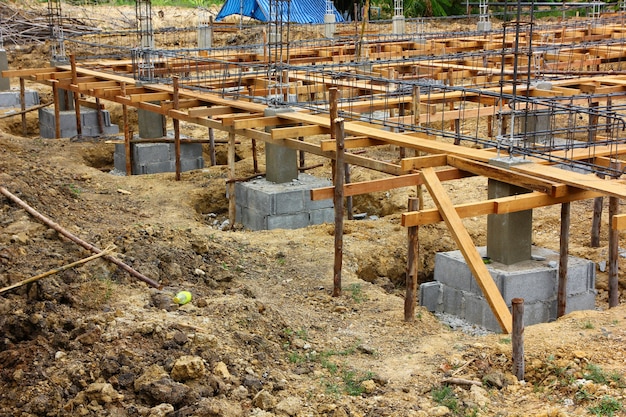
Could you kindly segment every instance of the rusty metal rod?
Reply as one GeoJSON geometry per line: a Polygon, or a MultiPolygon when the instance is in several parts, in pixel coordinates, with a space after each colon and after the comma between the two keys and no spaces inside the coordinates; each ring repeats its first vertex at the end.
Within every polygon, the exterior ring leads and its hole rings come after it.
{"type": "MultiPolygon", "coordinates": [[[[31,215],[59,233],[69,239],[88,250],[98,254],[102,252],[102,250],[74,235],[40,213],[26,203],[18,197],[11,193],[5,188],[0,185],[0,192],[5,196],[17,204],[31,215]]],[[[162,288],[161,284],[147,277],[111,255],[104,255],[103,257],[131,275],[158,289],[162,288]]]]}

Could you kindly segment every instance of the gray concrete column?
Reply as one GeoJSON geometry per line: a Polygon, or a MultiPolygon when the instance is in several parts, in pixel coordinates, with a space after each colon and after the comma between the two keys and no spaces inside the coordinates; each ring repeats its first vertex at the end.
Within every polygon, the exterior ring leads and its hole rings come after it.
{"type": "Polygon", "coordinates": [[[139,137],[141,138],[148,139],[159,138],[163,137],[164,130],[165,124],[164,117],[160,114],[146,110],[138,109],[138,119],[139,137]]]}
{"type": "Polygon", "coordinates": [[[211,27],[207,26],[202,26],[198,28],[198,49],[210,49],[212,46],[212,32],[211,27]]]}
{"type": "MultiPolygon", "coordinates": [[[[5,49],[0,49],[0,72],[3,71],[8,70],[8,60],[7,56],[6,51],[5,49]]],[[[9,78],[5,78],[0,75],[0,91],[9,91],[10,89],[10,82],[9,78]]]]}
{"type": "Polygon", "coordinates": [[[392,17],[392,33],[395,35],[401,35],[405,34],[405,18],[406,17],[397,15],[392,17]]]}
{"type": "MultiPolygon", "coordinates": [[[[266,180],[275,183],[286,183],[298,178],[298,173],[297,151],[280,145],[265,143],[266,167],[266,180]]],[[[275,116],[280,113],[295,111],[291,108],[270,108],[265,109],[264,116],[275,116]]]]}
{"type": "MultiPolygon", "coordinates": [[[[488,214],[487,233],[487,256],[492,260],[507,265],[531,259],[532,233],[532,209],[523,211],[505,214],[488,214]]],[[[521,194],[531,192],[524,188],[495,180],[489,178],[488,187],[488,198],[491,199],[521,194]]],[[[498,158],[490,161],[491,164],[505,168],[522,163],[527,163],[528,161],[511,158],[498,158]]]]}
{"type": "Polygon", "coordinates": [[[336,24],[336,18],[334,14],[325,14],[324,17],[324,31],[325,37],[330,39],[334,37],[335,30],[336,24]]]}

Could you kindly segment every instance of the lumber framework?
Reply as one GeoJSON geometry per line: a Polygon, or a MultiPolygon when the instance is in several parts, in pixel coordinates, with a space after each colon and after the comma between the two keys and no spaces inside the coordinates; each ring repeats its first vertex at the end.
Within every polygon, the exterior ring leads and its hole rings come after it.
{"type": "MultiPolygon", "coordinates": [[[[121,61],[97,61],[47,68],[2,71],[4,75],[72,91],[81,104],[90,105],[87,97],[151,111],[172,118],[229,133],[229,151],[236,135],[284,146],[336,160],[338,146],[332,134],[333,124],[325,106],[330,87],[339,89],[345,99],[336,104],[342,118],[343,162],[386,173],[389,178],[342,185],[344,197],[401,187],[425,185],[434,195],[437,209],[412,210],[402,215],[402,225],[411,227],[445,221],[466,258],[504,331],[511,331],[511,318],[497,290],[492,288],[460,219],[469,216],[506,213],[604,196],[617,200],[626,198],[626,185],[619,180],[624,167],[620,160],[626,148],[617,128],[625,124],[626,112],[620,103],[626,96],[626,74],[601,75],[591,69],[626,57],[626,50],[610,45],[564,46],[558,54],[542,51],[543,72],[576,74],[575,68],[592,76],[550,78],[551,89],[543,89],[527,83],[507,83],[516,74],[510,66],[520,57],[509,50],[514,40],[496,34],[490,37],[464,36],[420,42],[396,40],[370,43],[367,53],[372,63],[369,75],[353,71],[354,50],[346,43],[306,50],[293,48],[290,66],[285,66],[286,94],[295,94],[298,104],[322,100],[322,105],[265,118],[264,111],[271,104],[261,99],[271,93],[271,82],[252,67],[270,61],[266,53],[228,54],[219,57],[176,59],[160,62],[155,69],[156,76],[173,76],[173,83],[137,83],[133,76],[134,63],[121,61]],[[573,137],[570,146],[560,147],[548,142],[516,147],[514,135],[527,138],[526,126],[519,127],[519,117],[546,115],[553,120],[569,117],[574,113],[589,118],[584,140],[573,137]],[[532,193],[453,206],[439,181],[451,181],[472,175],[479,175],[530,189],[532,193]],[[403,150],[399,161],[382,161],[349,150],[393,145],[403,150]],[[461,132],[460,123],[469,119],[490,125],[486,133],[469,139],[461,132]],[[508,169],[488,164],[493,159],[510,154],[521,154],[528,162],[508,169]],[[201,71],[208,75],[200,84],[189,81],[183,76],[191,71],[201,71]],[[362,113],[387,112],[382,122],[376,119],[362,120],[362,113]],[[332,63],[333,78],[323,69],[306,66],[323,62],[332,63]],[[449,86],[430,88],[430,83],[420,84],[423,79],[446,81],[449,86]],[[557,163],[586,168],[587,174],[556,167],[557,163]],[[444,59],[414,59],[435,54],[462,54],[444,59]],[[225,93],[226,87],[239,89],[235,95],[225,93]],[[526,106],[518,109],[512,104],[521,101],[526,106]],[[406,150],[412,150],[416,157],[406,157],[406,150]],[[225,77],[224,70],[237,73],[225,77]],[[494,120],[501,132],[495,132],[494,120]]],[[[615,25],[599,29],[537,31],[540,37],[565,41],[626,38],[624,27],[615,25]]],[[[332,187],[311,191],[313,200],[332,198],[336,190],[332,187]]],[[[611,223],[614,231],[626,229],[626,215],[612,214],[611,223]]],[[[569,134],[571,123],[561,130],[569,134]]]]}

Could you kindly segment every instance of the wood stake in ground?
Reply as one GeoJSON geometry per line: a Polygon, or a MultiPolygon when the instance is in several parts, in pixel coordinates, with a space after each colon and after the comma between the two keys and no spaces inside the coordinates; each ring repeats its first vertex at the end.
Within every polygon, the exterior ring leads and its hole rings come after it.
{"type": "MultiPolygon", "coordinates": [[[[17,204],[34,217],[67,238],[78,244],[86,249],[98,254],[102,252],[102,250],[79,238],[63,228],[59,225],[41,214],[19,198],[11,193],[5,188],[0,185],[0,193],[2,194],[17,204]]],[[[161,289],[162,286],[157,282],[147,277],[124,263],[118,259],[109,255],[103,255],[104,258],[113,263],[133,276],[156,288],[161,289]]]]}
{"type": "Polygon", "coordinates": [[[0,294],[10,290],[24,285],[30,283],[37,281],[43,278],[66,270],[85,263],[98,258],[109,254],[115,249],[115,245],[111,245],[101,252],[91,256],[57,268],[50,270],[46,272],[29,278],[18,282],[6,287],[0,289],[0,294]]]}

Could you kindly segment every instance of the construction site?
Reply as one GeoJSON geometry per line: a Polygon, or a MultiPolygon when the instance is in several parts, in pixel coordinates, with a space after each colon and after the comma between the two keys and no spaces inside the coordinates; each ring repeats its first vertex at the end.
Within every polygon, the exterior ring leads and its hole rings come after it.
{"type": "Polygon", "coordinates": [[[403,1],[395,0],[387,15],[368,1],[346,21],[330,0],[307,8],[295,0],[258,2],[266,21],[243,16],[249,6],[225,4],[220,10],[153,7],[151,0],[137,0],[134,7],[72,5],[51,0],[45,6],[47,38],[39,43],[46,66],[18,58],[33,36],[23,12],[3,12],[0,36],[0,110],[2,141],[0,263],[3,341],[0,345],[0,370],[4,381],[0,415],[293,416],[510,416],[621,415],[626,397],[626,337],[621,229],[626,228],[626,214],[621,214],[626,126],[626,5],[613,3],[467,2],[467,15],[444,18],[405,18],[403,1]],[[88,16],[109,15],[122,14],[130,29],[116,28],[111,19],[99,27],[88,16]],[[90,254],[101,258],[71,269],[63,265],[90,254]],[[171,301],[181,289],[194,295],[190,304],[171,301]]]}

